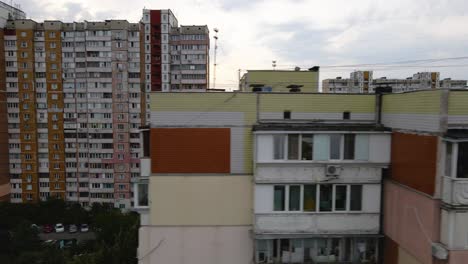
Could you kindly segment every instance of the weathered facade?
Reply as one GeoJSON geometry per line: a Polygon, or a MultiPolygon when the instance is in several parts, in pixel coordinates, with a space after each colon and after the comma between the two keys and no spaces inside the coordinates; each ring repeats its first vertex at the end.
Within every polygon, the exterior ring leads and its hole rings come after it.
{"type": "Polygon", "coordinates": [[[142,174],[135,183],[135,204],[142,217],[139,251],[140,263],[272,263],[428,263],[466,263],[465,226],[466,190],[465,185],[467,156],[466,151],[468,116],[467,91],[437,90],[383,95],[288,93],[151,93],[151,124],[143,133],[148,140],[142,143],[146,150],[141,160],[142,174]]]}

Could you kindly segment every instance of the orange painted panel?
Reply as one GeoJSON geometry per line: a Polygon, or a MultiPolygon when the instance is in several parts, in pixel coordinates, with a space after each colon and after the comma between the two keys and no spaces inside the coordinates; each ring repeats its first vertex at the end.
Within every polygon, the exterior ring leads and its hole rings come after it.
{"type": "Polygon", "coordinates": [[[230,173],[230,128],[158,128],[156,129],[151,129],[151,147],[152,173],[230,173]]]}
{"type": "Polygon", "coordinates": [[[434,195],[437,163],[437,137],[424,135],[408,134],[396,132],[392,136],[392,156],[391,154],[392,169],[391,178],[400,183],[409,187],[430,195],[434,195]]]}

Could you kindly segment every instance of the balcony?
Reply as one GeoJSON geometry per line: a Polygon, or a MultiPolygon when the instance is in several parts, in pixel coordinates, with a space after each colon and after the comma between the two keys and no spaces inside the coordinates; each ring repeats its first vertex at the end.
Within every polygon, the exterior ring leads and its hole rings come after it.
{"type": "Polygon", "coordinates": [[[256,214],[255,219],[255,233],[258,234],[308,234],[379,234],[379,213],[298,213],[267,213],[265,214],[256,214]]]}
{"type": "Polygon", "coordinates": [[[468,179],[464,178],[454,178],[443,176],[443,187],[442,198],[443,202],[451,205],[458,206],[464,206],[462,205],[468,206],[468,179]]]}
{"type": "Polygon", "coordinates": [[[141,158],[140,161],[140,176],[143,177],[149,177],[151,173],[151,159],[149,158],[141,158]]]}

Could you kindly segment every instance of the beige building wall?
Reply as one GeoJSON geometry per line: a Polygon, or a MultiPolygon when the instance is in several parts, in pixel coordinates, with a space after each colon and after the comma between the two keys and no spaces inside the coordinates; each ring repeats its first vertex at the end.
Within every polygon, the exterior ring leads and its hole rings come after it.
{"type": "Polygon", "coordinates": [[[248,175],[238,176],[220,175],[214,176],[185,176],[169,175],[167,176],[154,176],[150,178],[150,224],[158,226],[228,226],[252,225],[252,195],[252,176],[248,175]]]}
{"type": "Polygon", "coordinates": [[[140,264],[248,264],[253,263],[253,241],[251,238],[251,226],[233,226],[179,227],[163,227],[145,226],[140,228],[139,235],[139,243],[138,256],[140,264]]]}

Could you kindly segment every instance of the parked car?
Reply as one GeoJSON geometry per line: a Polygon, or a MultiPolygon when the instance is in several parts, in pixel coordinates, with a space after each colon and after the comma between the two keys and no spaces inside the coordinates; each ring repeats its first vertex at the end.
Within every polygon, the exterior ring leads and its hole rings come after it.
{"type": "Polygon", "coordinates": [[[75,233],[79,230],[78,229],[77,225],[73,224],[72,223],[69,227],[69,233],[75,233]]]}
{"type": "Polygon", "coordinates": [[[86,224],[81,224],[80,229],[81,232],[88,232],[89,230],[89,226],[86,224]]]}
{"type": "Polygon", "coordinates": [[[65,228],[63,224],[59,223],[58,222],[55,226],[55,232],[57,233],[61,233],[65,231],[65,228]]]}
{"type": "Polygon", "coordinates": [[[53,226],[49,224],[45,224],[43,227],[43,229],[42,229],[44,233],[50,233],[54,231],[54,227],[53,226]]]}

